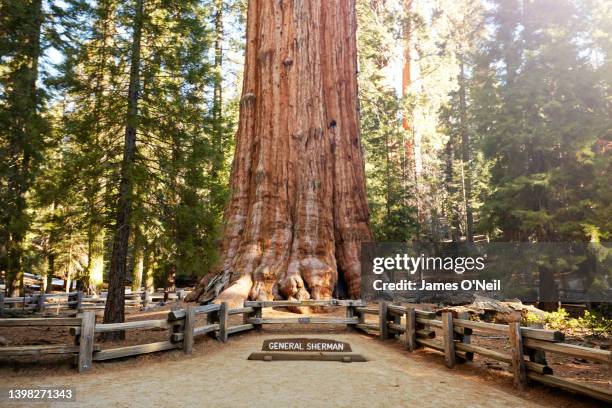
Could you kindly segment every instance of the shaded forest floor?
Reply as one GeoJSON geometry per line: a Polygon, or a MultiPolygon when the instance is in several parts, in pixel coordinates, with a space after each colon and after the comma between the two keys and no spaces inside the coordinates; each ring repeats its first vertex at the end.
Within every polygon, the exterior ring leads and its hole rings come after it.
{"type": "MultiPolygon", "coordinates": [[[[513,389],[511,376],[500,363],[476,356],[473,363],[460,365],[452,370],[445,369],[442,354],[426,349],[411,354],[406,351],[402,341],[389,341],[382,343],[372,336],[348,330],[341,326],[307,325],[266,325],[260,334],[254,332],[232,336],[225,345],[209,338],[197,338],[193,355],[188,357],[178,350],[94,364],[91,372],[79,375],[74,370],[71,359],[48,358],[41,362],[33,362],[23,359],[0,363],[0,382],[5,386],[68,385],[77,386],[79,406],[147,406],[167,403],[173,406],[192,406],[207,401],[216,406],[329,406],[329,396],[333,396],[335,406],[406,406],[411,403],[420,406],[445,406],[452,399],[452,406],[549,406],[574,408],[598,406],[598,402],[533,383],[523,393],[513,389]],[[264,339],[293,335],[331,338],[350,342],[354,352],[363,354],[369,362],[345,364],[330,362],[278,362],[268,363],[245,360],[250,353],[260,350],[264,339]]],[[[570,377],[605,387],[610,385],[608,368],[601,364],[592,364],[551,354],[548,361],[557,375],[570,377]]],[[[0,335],[10,340],[12,345],[27,344],[70,344],[73,340],[66,329],[43,328],[39,329],[0,331],[0,335]]],[[[168,330],[130,330],[125,341],[101,344],[103,349],[135,344],[167,340],[168,330]]],[[[473,343],[507,352],[505,338],[472,336],[473,343]]],[[[129,315],[128,320],[162,319],[171,305],[157,311],[129,315]]],[[[288,317],[287,312],[266,309],[265,316],[288,317]]],[[[343,308],[329,315],[343,315],[343,308]]],[[[235,316],[235,324],[241,323],[241,316],[235,316]]],[[[377,316],[368,316],[374,322],[377,316]]]]}

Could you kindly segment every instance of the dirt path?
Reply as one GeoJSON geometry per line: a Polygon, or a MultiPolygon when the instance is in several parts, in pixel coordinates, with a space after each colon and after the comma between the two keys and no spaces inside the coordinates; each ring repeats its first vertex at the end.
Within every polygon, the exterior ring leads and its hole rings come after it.
{"type": "MultiPolygon", "coordinates": [[[[3,388],[14,386],[25,387],[74,385],[77,391],[77,404],[63,404],[63,406],[93,407],[279,407],[433,407],[447,406],[460,407],[536,407],[547,406],[532,401],[480,378],[448,370],[439,364],[422,359],[407,358],[406,353],[399,348],[382,344],[365,335],[349,333],[305,335],[305,337],[331,338],[350,342],[354,352],[361,353],[370,360],[365,363],[314,362],[272,362],[248,361],[247,357],[251,352],[260,350],[264,339],[290,337],[279,333],[258,333],[231,338],[227,344],[218,346],[214,353],[197,353],[189,359],[177,353],[176,360],[151,361],[134,366],[105,367],[83,375],[74,374],[39,377],[8,376],[6,372],[0,373],[0,378],[3,388]]],[[[207,347],[210,342],[196,344],[197,348],[207,347]]]]}

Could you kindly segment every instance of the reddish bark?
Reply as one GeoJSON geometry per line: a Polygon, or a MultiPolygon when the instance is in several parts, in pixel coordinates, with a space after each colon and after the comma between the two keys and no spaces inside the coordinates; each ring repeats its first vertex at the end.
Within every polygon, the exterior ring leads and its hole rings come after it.
{"type": "Polygon", "coordinates": [[[364,165],[358,118],[355,0],[335,0],[285,1],[251,0],[248,11],[246,58],[239,124],[231,180],[231,197],[225,216],[226,223],[220,273],[205,277],[188,299],[207,300],[221,291],[219,299],[236,303],[246,299],[330,299],[341,274],[347,283],[349,296],[358,297],[360,293],[360,242],[371,238],[365,188],[364,165]]]}

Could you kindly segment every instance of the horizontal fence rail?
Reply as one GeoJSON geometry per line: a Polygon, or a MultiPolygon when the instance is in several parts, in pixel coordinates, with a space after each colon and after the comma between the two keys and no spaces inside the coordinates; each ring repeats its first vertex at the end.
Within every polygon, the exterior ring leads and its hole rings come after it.
{"type": "Polygon", "coordinates": [[[608,389],[585,384],[575,380],[554,375],[551,367],[546,364],[545,352],[560,354],[606,364],[612,371],[612,353],[608,350],[604,350],[564,343],[564,336],[562,332],[521,326],[517,321],[506,325],[469,320],[467,314],[453,314],[449,312],[442,313],[441,318],[435,313],[397,305],[393,305],[381,302],[378,309],[370,307],[366,308],[356,307],[355,311],[363,323],[365,314],[378,314],[380,324],[362,323],[355,326],[359,329],[379,335],[382,340],[404,334],[406,346],[410,352],[419,347],[425,347],[436,350],[444,354],[446,365],[451,369],[455,364],[472,360],[474,355],[478,355],[509,364],[517,388],[524,388],[529,380],[589,396],[607,402],[612,402],[612,392],[608,389]],[[505,353],[472,344],[470,339],[477,331],[496,333],[507,336],[511,352],[505,353]],[[436,329],[442,334],[441,339],[436,338],[436,329]],[[401,323],[402,317],[406,323],[401,323]]]}
{"type": "MultiPolygon", "coordinates": [[[[21,297],[5,297],[3,293],[0,293],[0,315],[4,312],[12,309],[37,314],[70,314],[74,315],[86,311],[96,311],[100,313],[104,310],[106,301],[106,293],[102,293],[102,296],[89,296],[80,291],[73,292],[59,293],[44,293],[29,295],[21,297]]],[[[159,292],[149,293],[145,291],[129,291],[125,293],[125,308],[145,308],[157,305],[164,300],[169,301],[173,301],[182,300],[189,292],[183,289],[173,292],[159,292]]]]}
{"type": "Polygon", "coordinates": [[[195,338],[206,335],[225,343],[229,335],[251,330],[259,330],[265,324],[326,324],[343,325],[379,336],[383,340],[404,336],[407,349],[411,351],[424,347],[443,353],[446,366],[450,368],[473,359],[477,355],[508,364],[513,376],[515,385],[519,388],[524,388],[529,380],[585,395],[612,403],[612,394],[609,390],[554,375],[552,369],[546,362],[546,353],[555,353],[606,364],[612,369],[612,352],[564,343],[564,336],[562,332],[520,326],[518,322],[507,324],[497,324],[469,320],[468,314],[444,312],[440,317],[434,312],[381,302],[376,307],[368,306],[364,300],[308,300],[304,301],[245,301],[243,307],[231,308],[225,303],[204,305],[169,311],[164,319],[141,320],[107,324],[96,323],[95,311],[85,309],[78,317],[36,318],[0,318],[0,327],[65,327],[74,337],[74,344],[58,345],[31,345],[11,347],[0,347],[0,358],[51,355],[77,355],[79,373],[89,370],[94,362],[162,351],[180,349],[188,355],[192,352],[195,338]],[[168,330],[168,336],[166,340],[142,344],[104,349],[94,342],[96,334],[130,330],[151,330],[168,330]],[[329,317],[263,318],[263,309],[276,307],[346,307],[346,317],[329,317]],[[496,333],[507,337],[510,351],[502,352],[471,343],[471,338],[480,332],[496,333]],[[242,323],[230,325],[229,316],[242,315],[242,323]],[[379,316],[376,323],[366,321],[366,315],[379,316]],[[197,316],[205,316],[205,324],[198,323],[197,316]]]}

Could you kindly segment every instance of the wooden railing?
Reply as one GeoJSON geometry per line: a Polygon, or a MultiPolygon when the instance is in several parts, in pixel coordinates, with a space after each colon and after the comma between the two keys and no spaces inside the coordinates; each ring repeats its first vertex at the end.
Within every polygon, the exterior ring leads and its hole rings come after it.
{"type": "Polygon", "coordinates": [[[369,307],[362,300],[327,300],[323,301],[247,301],[242,308],[229,308],[226,303],[205,305],[171,311],[162,319],[107,324],[95,323],[95,311],[85,311],[77,318],[30,318],[0,319],[0,327],[60,326],[68,328],[74,337],[74,345],[59,345],[0,347],[0,358],[23,356],[39,356],[45,354],[69,354],[78,355],[78,368],[80,372],[90,369],[93,362],[166,350],[181,349],[188,354],[192,352],[194,339],[200,336],[209,335],[224,343],[229,335],[258,328],[265,324],[325,324],[344,325],[376,335],[385,340],[404,334],[407,350],[414,351],[421,346],[444,353],[446,365],[451,368],[460,363],[472,360],[475,354],[509,364],[517,387],[523,388],[529,380],[587,395],[608,402],[612,402],[612,394],[609,390],[553,375],[553,369],[547,364],[545,353],[555,353],[605,363],[612,370],[612,352],[564,343],[564,336],[562,332],[520,326],[518,322],[503,325],[469,320],[466,315],[443,313],[440,318],[434,312],[380,302],[378,307],[369,307]],[[159,328],[168,330],[167,340],[144,344],[107,349],[103,349],[95,343],[95,334],[116,331],[159,328]],[[346,307],[346,317],[263,318],[263,309],[273,307],[314,307],[346,307]],[[507,335],[511,352],[506,353],[473,344],[471,339],[483,331],[507,335]],[[242,323],[231,326],[229,318],[233,315],[243,315],[242,323]],[[200,315],[206,315],[206,324],[197,326],[196,319],[200,315]],[[368,323],[365,315],[378,316],[377,323],[368,323]],[[441,333],[441,339],[436,333],[441,333]]]}
{"type": "Polygon", "coordinates": [[[24,356],[40,356],[44,354],[71,355],[78,355],[78,372],[90,370],[93,362],[174,349],[183,349],[185,353],[191,354],[195,337],[209,334],[224,342],[229,335],[256,328],[252,323],[230,326],[229,316],[239,314],[248,315],[256,310],[249,307],[230,309],[226,303],[205,305],[170,311],[164,319],[130,321],[121,323],[96,323],[95,311],[84,311],[79,317],[49,318],[12,318],[0,319],[0,327],[65,327],[74,338],[74,345],[29,345],[13,347],[0,347],[0,359],[24,356]],[[167,340],[143,344],[105,349],[94,343],[96,334],[132,330],[161,329],[168,329],[167,340]],[[197,315],[206,315],[206,324],[201,327],[196,324],[197,315]]]}
{"type": "Polygon", "coordinates": [[[354,314],[355,308],[365,306],[367,302],[360,300],[316,300],[294,301],[248,301],[244,302],[244,306],[254,310],[246,316],[245,322],[253,325],[259,329],[264,324],[322,324],[345,325],[351,326],[359,324],[359,320],[354,314]],[[346,318],[330,317],[313,317],[281,318],[262,318],[262,309],[273,307],[346,307],[346,318]]]}
{"type": "MultiPolygon", "coordinates": [[[[102,296],[87,296],[81,291],[75,291],[73,292],[45,294],[47,293],[36,294],[20,297],[5,297],[3,293],[0,293],[0,316],[5,310],[12,309],[20,309],[29,312],[43,314],[54,313],[58,315],[62,312],[64,314],[75,314],[86,311],[103,311],[107,298],[102,296]]],[[[125,308],[134,308],[147,307],[155,304],[166,298],[169,300],[179,300],[184,298],[188,292],[184,290],[166,293],[162,292],[148,293],[144,291],[130,292],[125,292],[125,308]]]]}
{"type": "Polygon", "coordinates": [[[95,324],[95,315],[90,312],[78,318],[26,318],[0,319],[0,327],[64,327],[67,329],[72,328],[72,332],[85,333],[90,333],[90,335],[83,336],[79,341],[75,341],[73,345],[32,345],[8,347],[0,347],[0,359],[22,356],[39,356],[51,354],[60,355],[78,355],[78,363],[79,371],[84,371],[91,368],[91,360],[90,356],[95,352],[99,351],[100,347],[94,344],[93,332],[91,332],[95,324]]]}
{"type": "Polygon", "coordinates": [[[472,360],[475,354],[509,364],[517,388],[524,388],[529,380],[535,381],[585,395],[612,403],[612,392],[608,389],[593,386],[571,379],[555,376],[551,367],[547,365],[545,353],[556,353],[606,364],[612,371],[612,353],[608,350],[604,350],[563,343],[564,336],[562,332],[520,326],[520,322],[512,322],[507,325],[482,322],[469,320],[466,314],[455,316],[450,312],[442,313],[440,320],[435,313],[381,302],[379,308],[356,308],[356,312],[361,316],[365,314],[373,314],[378,311],[379,325],[357,325],[357,328],[376,333],[384,340],[405,333],[406,348],[411,352],[420,347],[426,347],[444,353],[446,367],[452,368],[458,363],[472,360]],[[482,331],[507,335],[511,353],[503,353],[470,343],[472,337],[482,331]],[[436,328],[442,335],[442,339],[436,339],[436,328]],[[405,324],[400,324],[403,316],[405,324]]]}

